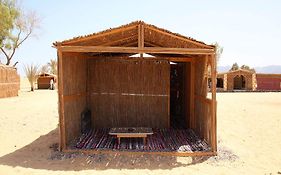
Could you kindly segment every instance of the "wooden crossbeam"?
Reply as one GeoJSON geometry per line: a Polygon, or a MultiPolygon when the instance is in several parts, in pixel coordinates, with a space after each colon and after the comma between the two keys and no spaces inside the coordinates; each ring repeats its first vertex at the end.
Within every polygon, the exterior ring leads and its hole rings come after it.
{"type": "Polygon", "coordinates": [[[96,46],[57,46],[58,50],[62,51],[63,52],[85,52],[104,53],[147,53],[147,54],[151,53],[170,54],[178,54],[197,55],[210,55],[214,54],[214,49],[207,49],[187,48],[173,48],[153,47],[145,47],[141,48],[137,47],[116,47],[96,46]]]}

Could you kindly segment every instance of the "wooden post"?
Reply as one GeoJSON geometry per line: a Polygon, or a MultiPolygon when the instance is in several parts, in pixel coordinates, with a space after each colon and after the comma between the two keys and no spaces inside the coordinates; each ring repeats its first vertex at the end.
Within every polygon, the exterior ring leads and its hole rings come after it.
{"type": "Polygon", "coordinates": [[[170,87],[171,89],[171,83],[170,85],[171,81],[171,76],[170,74],[171,70],[171,66],[169,62],[168,61],[169,70],[168,68],[169,74],[168,73],[169,78],[168,81],[167,85],[168,83],[167,87],[168,86],[167,88],[168,92],[167,91],[168,96],[167,100],[168,100],[167,104],[169,105],[167,105],[168,111],[168,124],[167,128],[170,128],[171,126],[170,119],[171,121],[170,110],[170,104],[171,106],[170,101],[171,101],[171,97],[170,93],[171,95],[171,91],[170,87]]]}
{"type": "MultiPolygon", "coordinates": [[[[141,49],[145,48],[144,47],[144,25],[142,22],[140,25],[139,23],[138,30],[138,47],[141,49]]],[[[140,57],[143,57],[143,53],[140,53],[140,57]]]]}
{"type": "Polygon", "coordinates": [[[213,152],[216,152],[217,150],[217,131],[216,114],[216,56],[217,55],[213,54],[211,56],[211,68],[212,86],[212,109],[211,128],[211,133],[212,137],[211,142],[213,152]]]}
{"type": "Polygon", "coordinates": [[[64,107],[64,102],[63,89],[64,91],[63,84],[63,58],[62,53],[60,49],[59,48],[57,52],[58,60],[58,87],[59,105],[59,120],[60,138],[60,142],[59,147],[60,151],[64,150],[66,147],[66,141],[65,128],[65,124],[64,107]]]}
{"type": "Polygon", "coordinates": [[[191,129],[195,129],[195,121],[194,123],[195,119],[195,90],[194,92],[195,88],[195,63],[193,59],[191,62],[191,72],[190,77],[191,75],[190,79],[191,77],[190,86],[191,86],[190,91],[190,122],[189,126],[191,129]]]}

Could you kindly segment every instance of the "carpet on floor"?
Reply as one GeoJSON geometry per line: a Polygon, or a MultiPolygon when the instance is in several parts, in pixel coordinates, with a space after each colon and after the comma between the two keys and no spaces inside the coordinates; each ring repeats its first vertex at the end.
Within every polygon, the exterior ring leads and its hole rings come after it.
{"type": "Polygon", "coordinates": [[[121,142],[118,146],[118,142],[116,136],[109,135],[109,129],[94,129],[89,132],[80,136],[79,138],[75,139],[71,145],[71,149],[83,149],[106,150],[134,151],[155,152],[189,152],[206,151],[210,151],[210,146],[203,140],[198,137],[193,130],[189,129],[153,129],[153,135],[148,135],[146,145],[143,144],[143,138],[121,138],[121,142]]]}

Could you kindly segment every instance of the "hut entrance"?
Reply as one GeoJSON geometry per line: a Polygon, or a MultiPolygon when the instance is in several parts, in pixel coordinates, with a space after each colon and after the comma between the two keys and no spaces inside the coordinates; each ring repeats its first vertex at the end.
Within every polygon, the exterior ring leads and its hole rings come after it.
{"type": "Polygon", "coordinates": [[[190,116],[189,110],[190,98],[190,67],[190,63],[186,62],[188,63],[175,63],[171,64],[170,75],[170,126],[171,128],[180,129],[186,129],[188,125],[188,123],[190,116]]]}
{"type": "Polygon", "coordinates": [[[221,78],[217,78],[217,83],[216,87],[219,88],[223,88],[223,79],[221,78]]]}
{"type": "Polygon", "coordinates": [[[233,82],[234,80],[234,89],[240,90],[241,89],[245,89],[245,77],[242,75],[239,76],[238,74],[236,77],[235,75],[233,82]]]}

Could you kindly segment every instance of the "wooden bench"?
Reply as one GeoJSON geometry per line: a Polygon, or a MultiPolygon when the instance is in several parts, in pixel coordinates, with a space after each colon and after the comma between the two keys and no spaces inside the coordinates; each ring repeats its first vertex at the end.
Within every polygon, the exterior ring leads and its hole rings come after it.
{"type": "Polygon", "coordinates": [[[143,142],[145,146],[146,144],[146,139],[148,135],[152,135],[153,133],[152,128],[138,127],[122,127],[118,128],[111,128],[109,132],[109,135],[116,135],[118,139],[118,143],[120,146],[120,142],[121,138],[143,138],[143,142]]]}

